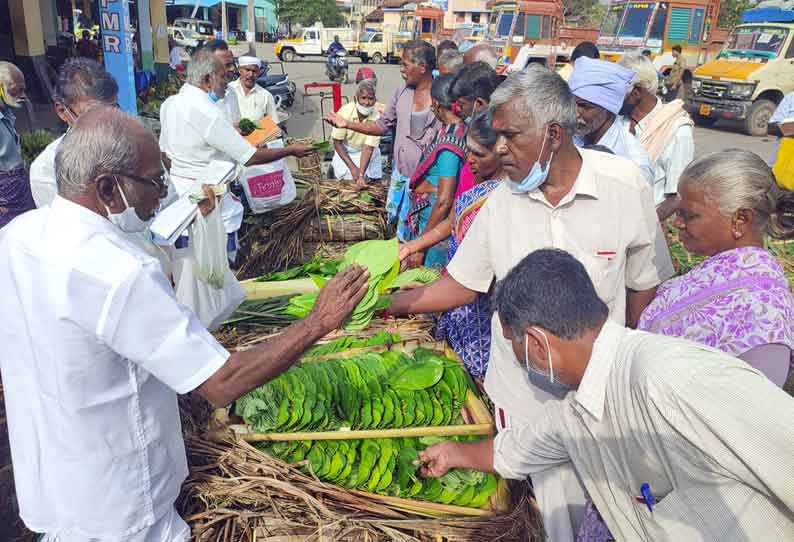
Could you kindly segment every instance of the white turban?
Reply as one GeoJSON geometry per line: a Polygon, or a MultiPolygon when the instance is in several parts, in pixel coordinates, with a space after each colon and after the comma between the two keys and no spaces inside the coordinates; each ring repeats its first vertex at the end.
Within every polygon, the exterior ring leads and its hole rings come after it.
{"type": "Polygon", "coordinates": [[[261,67],[261,62],[258,58],[251,56],[242,56],[238,58],[238,66],[254,66],[261,67]]]}

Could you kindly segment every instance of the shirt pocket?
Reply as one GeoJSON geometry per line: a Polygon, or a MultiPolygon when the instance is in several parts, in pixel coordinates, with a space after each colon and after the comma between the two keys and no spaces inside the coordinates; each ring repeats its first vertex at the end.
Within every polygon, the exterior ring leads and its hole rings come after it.
{"type": "Polygon", "coordinates": [[[599,298],[611,308],[617,296],[617,292],[619,272],[621,267],[618,255],[614,249],[599,249],[588,254],[582,263],[586,266],[587,271],[592,281],[599,298]]]}

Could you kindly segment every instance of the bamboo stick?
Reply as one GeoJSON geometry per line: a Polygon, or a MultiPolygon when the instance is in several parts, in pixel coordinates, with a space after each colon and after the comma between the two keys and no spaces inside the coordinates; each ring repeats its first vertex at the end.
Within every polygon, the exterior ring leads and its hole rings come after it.
{"type": "Polygon", "coordinates": [[[288,295],[299,295],[318,291],[319,289],[312,279],[307,278],[282,281],[258,282],[254,279],[250,279],[239,282],[246,293],[246,300],[259,300],[288,295]]]}
{"type": "MultiPolygon", "coordinates": [[[[351,431],[294,432],[290,433],[264,433],[250,431],[247,425],[230,425],[229,429],[236,438],[249,442],[308,440],[343,440],[381,438],[421,437],[430,436],[454,436],[493,435],[493,426],[490,422],[484,424],[422,427],[415,427],[392,429],[359,430],[351,431]]],[[[216,431],[209,434],[214,440],[228,437],[228,431],[216,431]]]]}

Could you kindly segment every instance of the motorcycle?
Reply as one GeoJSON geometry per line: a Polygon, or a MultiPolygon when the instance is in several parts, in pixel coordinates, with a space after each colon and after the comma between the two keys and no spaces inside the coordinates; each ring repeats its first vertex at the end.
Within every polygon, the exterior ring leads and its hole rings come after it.
{"type": "Polygon", "coordinates": [[[296,92],[296,86],[294,82],[289,80],[288,75],[284,73],[271,75],[268,74],[270,67],[268,63],[263,63],[261,74],[257,80],[257,84],[269,91],[276,101],[276,104],[279,109],[285,109],[291,107],[294,103],[296,92]]]}
{"type": "Polygon", "coordinates": [[[338,51],[329,55],[326,64],[326,76],[333,82],[337,81],[340,82],[348,83],[348,62],[346,58],[346,52],[342,51],[338,51]]]}

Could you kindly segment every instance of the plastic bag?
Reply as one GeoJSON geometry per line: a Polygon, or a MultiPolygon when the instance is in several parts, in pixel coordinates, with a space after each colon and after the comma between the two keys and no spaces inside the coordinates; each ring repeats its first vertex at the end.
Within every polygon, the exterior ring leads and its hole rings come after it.
{"type": "Polygon", "coordinates": [[[220,209],[216,209],[205,218],[201,212],[197,213],[190,232],[190,242],[193,247],[192,256],[196,265],[196,272],[197,278],[215,289],[223,288],[226,275],[229,270],[229,265],[227,257],[227,235],[222,220],[220,209]]]}
{"type": "Polygon", "coordinates": [[[204,326],[211,331],[216,330],[224,321],[228,319],[244,300],[246,296],[245,292],[231,270],[227,266],[223,282],[223,287],[218,289],[211,286],[199,278],[197,274],[198,267],[189,247],[187,257],[179,258],[175,267],[175,291],[178,302],[186,306],[193,311],[204,326]]]}
{"type": "MultiPolygon", "coordinates": [[[[250,207],[254,214],[260,214],[277,208],[292,202],[298,193],[290,171],[286,166],[284,158],[270,163],[246,167],[245,173],[241,178],[241,183],[250,207]]],[[[268,144],[268,148],[283,148],[283,143],[280,139],[268,144]]]]}
{"type": "Polygon", "coordinates": [[[794,138],[785,137],[781,139],[776,160],[772,169],[779,186],[788,190],[794,190],[794,138]]]}

